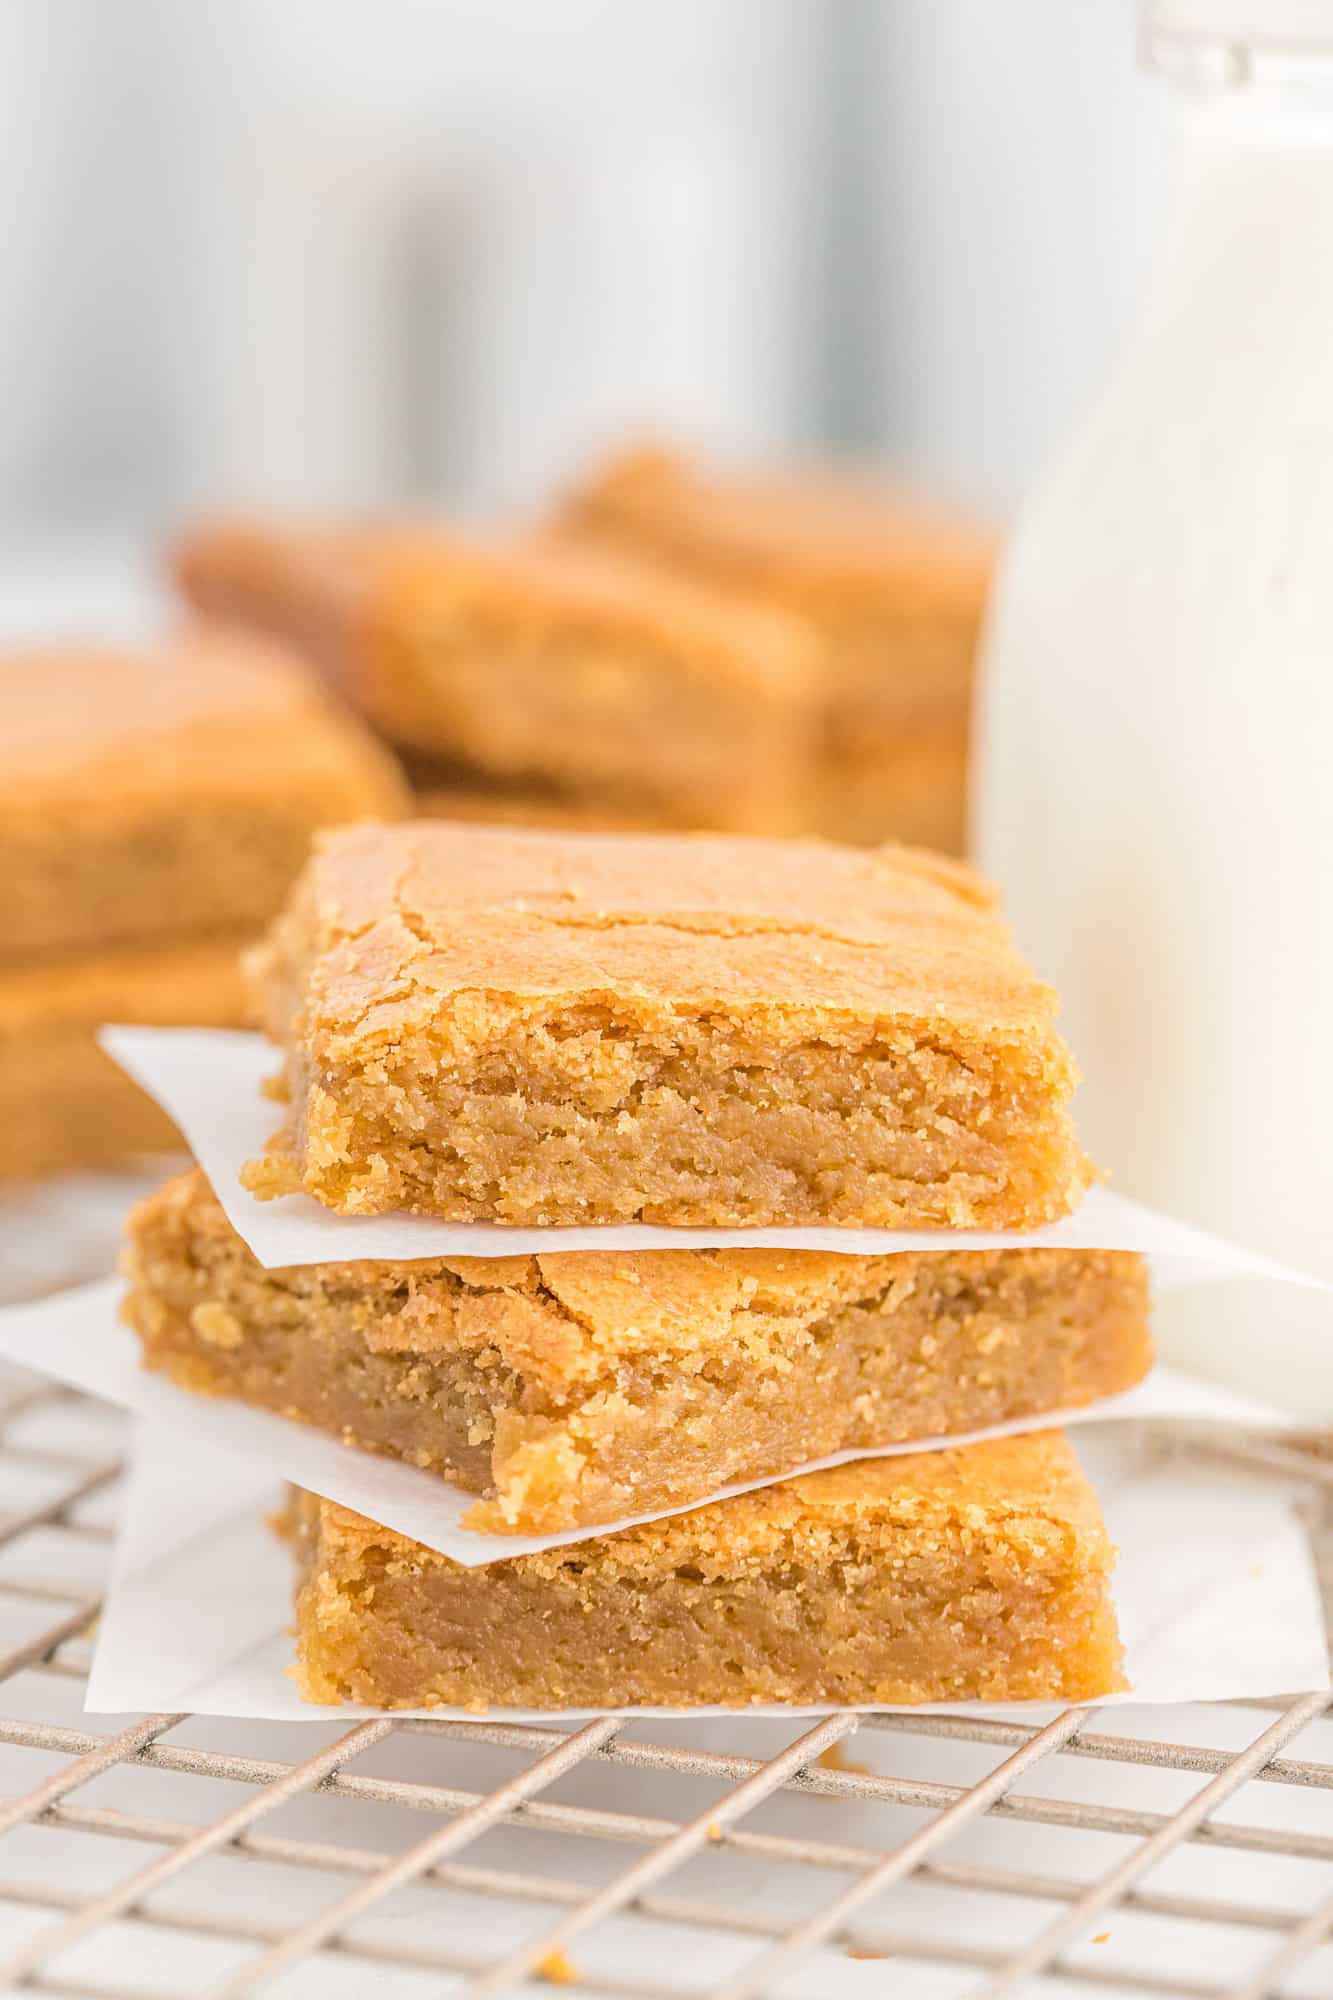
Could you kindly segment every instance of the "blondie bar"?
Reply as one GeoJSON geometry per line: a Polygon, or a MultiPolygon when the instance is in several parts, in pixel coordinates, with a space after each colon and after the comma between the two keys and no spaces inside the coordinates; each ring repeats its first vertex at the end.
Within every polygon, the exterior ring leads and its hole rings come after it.
{"type": "Polygon", "coordinates": [[[393,760],[354,719],[334,706],[307,668],[270,643],[249,635],[195,628],[139,654],[78,650],[20,655],[0,660],[0,696],[5,714],[0,774],[0,959],[27,959],[58,950],[86,952],[111,943],[263,925],[278,908],[318,826],[373,815],[397,815],[406,808],[407,790],[393,760]]]}
{"type": "Polygon", "coordinates": [[[136,1153],[175,1150],[183,1143],[165,1113],[98,1047],[96,1028],[110,1021],[166,1025],[242,1026],[247,1017],[240,963],[242,939],[227,935],[170,945],[116,946],[87,957],[62,957],[0,971],[0,1180],[110,1164],[136,1153]]]}
{"type": "Polygon", "coordinates": [[[235,1396],[448,1476],[485,1498],[471,1525],[497,1531],[545,1533],[693,1503],[725,1484],[774,1476],[833,1452],[968,1432],[1007,1420],[1068,1409],[1138,1382],[1151,1364],[1145,1269],[1134,1254],[1025,1249],[860,1256],[746,1249],[579,1253],[262,1269],[232,1228],[198,1170],[158,1189],[130,1217],[125,1316],[140,1337],[146,1362],[190,1389],[235,1396]]]}
{"type": "Polygon", "coordinates": [[[647,450],[617,456],[560,509],[556,526],[569,535],[611,538],[805,621],[822,642],[824,710],[820,793],[810,824],[833,838],[871,841],[891,836],[959,852],[964,838],[965,770],[974,655],[993,559],[992,540],[967,524],[845,476],[744,477],[696,465],[670,452],[647,450]]]}
{"type": "Polygon", "coordinates": [[[324,839],[253,969],[262,1016],[285,1052],[290,1123],[245,1178],[261,1196],[303,1190],[341,1212],[412,1211],[513,1223],[817,1224],[1020,1228],[1049,1221],[1073,1207],[1088,1177],[1069,1118],[1074,1068],[1054,1025],[1055,997],[1021,961],[983,883],[963,867],[911,850],[864,851],[744,838],[566,835],[412,821],[401,826],[342,830],[324,839]]]}
{"type": "Polygon", "coordinates": [[[1059,1432],[854,1465],[814,1474],[591,1541],[469,1570],[327,1501],[301,1494],[291,1513],[299,1559],[297,1684],[311,1702],[356,1701],[387,1707],[496,1704],[529,1708],[786,1704],[912,1704],[930,1701],[1090,1700],[1122,1687],[1121,1652],[1108,1580],[1113,1558],[1095,1498],[1059,1432]]]}
{"type": "Polygon", "coordinates": [[[199,531],[178,554],[178,578],[196,605],[294,636],[326,663],[356,707],[399,747],[521,785],[540,783],[638,813],[657,825],[795,831],[808,822],[808,754],[817,689],[818,649],[802,622],[656,564],[622,544],[566,546],[538,535],[484,543],[438,528],[305,532],[223,523],[199,531]]]}

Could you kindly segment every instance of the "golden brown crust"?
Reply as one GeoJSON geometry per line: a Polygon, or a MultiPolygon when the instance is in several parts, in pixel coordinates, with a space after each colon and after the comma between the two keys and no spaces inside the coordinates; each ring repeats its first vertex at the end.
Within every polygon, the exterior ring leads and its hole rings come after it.
{"type": "Polygon", "coordinates": [[[134,653],[85,649],[11,656],[0,663],[6,722],[0,765],[0,955],[19,956],[196,930],[262,924],[277,907],[319,826],[371,815],[397,816],[408,798],[395,763],[352,718],[334,708],[303,666],[283,651],[250,635],[196,627],[154,650],[134,653]]]}
{"type": "Polygon", "coordinates": [[[953,1022],[976,1033],[1047,1034],[1056,1009],[1055,994],[1031,976],[997,914],[991,887],[965,866],[924,851],[890,848],[869,852],[820,844],[704,836],[548,836],[515,830],[408,822],[395,827],[343,829],[320,840],[275,944],[301,982],[304,1033],[334,1040],[363,1032],[380,1009],[390,1009],[396,1031],[430,1016],[447,993],[573,995],[620,989],[644,1009],[687,1005],[843,1012],[880,1021],[905,1017],[927,1030],[953,1022]]]}

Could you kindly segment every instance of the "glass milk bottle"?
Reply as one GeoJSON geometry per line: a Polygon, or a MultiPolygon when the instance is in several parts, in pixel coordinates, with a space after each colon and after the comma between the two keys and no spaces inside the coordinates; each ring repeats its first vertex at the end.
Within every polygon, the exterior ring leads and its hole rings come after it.
{"type": "MultiPolygon", "coordinates": [[[[1079,1102],[1085,1143],[1119,1189],[1333,1280],[1333,0],[1177,0],[1145,11],[1145,51],[1178,89],[1183,130],[1174,210],[1147,302],[1117,366],[1021,517],[996,583],[981,678],[972,828],[978,860],[1000,882],[1023,947],[1065,997],[1067,1033],[1087,1076],[1079,1102]]],[[[1166,1299],[1158,1314],[1163,1356],[1333,1424],[1333,1299],[1249,1282],[1166,1299]]]]}

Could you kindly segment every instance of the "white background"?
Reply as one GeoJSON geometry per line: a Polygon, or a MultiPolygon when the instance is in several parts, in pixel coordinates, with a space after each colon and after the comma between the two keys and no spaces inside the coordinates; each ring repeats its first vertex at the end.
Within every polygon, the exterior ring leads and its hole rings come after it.
{"type": "Polygon", "coordinates": [[[26,539],[147,529],[185,504],[215,496],[341,503],[440,495],[484,503],[522,501],[623,427],[665,424],[738,451],[836,443],[911,462],[940,483],[1003,509],[1026,484],[1109,354],[1137,289],[1166,179],[1166,92],[1135,72],[1132,0],[556,0],[191,0],[5,0],[0,33],[0,537],[26,539]]]}

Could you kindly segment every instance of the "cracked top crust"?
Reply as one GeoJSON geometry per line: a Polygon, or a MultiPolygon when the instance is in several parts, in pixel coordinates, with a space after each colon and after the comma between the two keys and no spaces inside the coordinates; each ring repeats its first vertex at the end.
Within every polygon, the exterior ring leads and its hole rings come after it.
{"type": "MultiPolygon", "coordinates": [[[[806,1475],[569,1547],[557,1547],[518,1558],[529,1575],[555,1575],[568,1566],[595,1567],[611,1574],[664,1576],[683,1564],[708,1576],[733,1575],[788,1560],[810,1563],[842,1561],[850,1535],[869,1545],[892,1544],[903,1558],[946,1548],[962,1536],[980,1547],[997,1540],[1015,1551],[1029,1573],[1066,1572],[1079,1556],[1081,1567],[1109,1572],[1114,1554],[1094,1495],[1063,1432],[1048,1431],[956,1449],[863,1460],[806,1475]]],[[[320,1535],[324,1553],[382,1552],[391,1562],[450,1567],[448,1559],[327,1500],[320,1504],[320,1535]]]]}
{"type": "Polygon", "coordinates": [[[933,1032],[1046,1044],[1056,1069],[1069,1063],[1052,1027],[1056,996],[1030,974],[996,912],[991,891],[971,870],[924,852],[895,847],[869,852],[825,845],[731,837],[565,835],[413,822],[339,830],[324,836],[272,941],[255,962],[256,977],[279,985],[301,1017],[298,1033],[335,1059],[344,1040],[397,1039],[448,1010],[466,1038],[469,1015],[500,995],[508,1002],[630,1002],[646,1023],[682,1011],[744,1009],[827,1025],[833,1016],[910,1024],[918,1038],[933,1032]]]}

